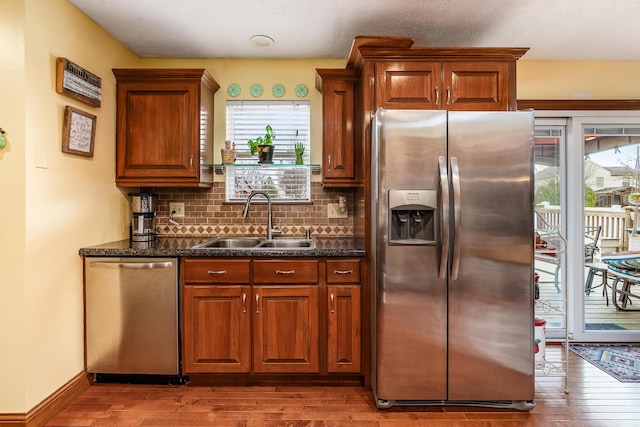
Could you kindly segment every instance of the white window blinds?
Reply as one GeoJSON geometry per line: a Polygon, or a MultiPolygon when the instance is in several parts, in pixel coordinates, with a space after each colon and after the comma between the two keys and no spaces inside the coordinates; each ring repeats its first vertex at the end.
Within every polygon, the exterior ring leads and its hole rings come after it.
{"type": "Polygon", "coordinates": [[[229,100],[226,106],[226,139],[235,142],[236,154],[236,165],[226,167],[226,201],[245,200],[252,190],[265,190],[274,200],[289,201],[310,201],[310,170],[308,166],[310,158],[310,106],[308,101],[253,101],[249,100],[241,101],[229,100]],[[276,136],[273,142],[274,147],[273,165],[259,165],[257,155],[251,155],[246,141],[265,135],[267,125],[271,125],[276,136]],[[296,144],[304,145],[303,165],[295,165],[296,159],[294,148],[296,144]]]}

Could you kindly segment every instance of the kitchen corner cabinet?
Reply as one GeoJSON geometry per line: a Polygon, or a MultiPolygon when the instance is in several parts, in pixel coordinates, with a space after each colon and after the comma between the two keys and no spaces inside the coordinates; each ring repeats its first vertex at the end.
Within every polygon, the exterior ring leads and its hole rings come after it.
{"type": "Polygon", "coordinates": [[[124,187],[139,186],[164,187],[210,187],[214,183],[211,168],[204,166],[213,162],[213,120],[214,94],[220,87],[205,69],[113,69],[117,84],[116,163],[116,185],[124,187]]]}
{"type": "Polygon", "coordinates": [[[361,181],[357,173],[355,136],[354,131],[355,109],[355,77],[349,70],[331,69],[316,69],[316,87],[322,94],[323,128],[323,143],[322,182],[324,187],[345,187],[361,185],[361,181]]]}
{"type": "Polygon", "coordinates": [[[320,374],[320,377],[335,374],[361,374],[361,344],[360,259],[270,259],[186,258],[182,260],[183,316],[183,373],[188,374],[320,374]]]}
{"type": "Polygon", "coordinates": [[[467,62],[463,60],[453,60],[446,62],[419,61],[413,62],[402,61],[380,62],[375,63],[375,78],[376,104],[378,108],[395,109],[435,109],[458,110],[509,110],[515,103],[515,97],[510,96],[510,86],[508,85],[509,67],[506,62],[467,62]]]}

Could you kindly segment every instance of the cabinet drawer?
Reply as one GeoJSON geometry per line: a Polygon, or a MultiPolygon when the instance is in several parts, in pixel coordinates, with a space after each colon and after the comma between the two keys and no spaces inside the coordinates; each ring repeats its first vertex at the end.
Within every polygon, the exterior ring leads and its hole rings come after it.
{"type": "Polygon", "coordinates": [[[184,282],[188,284],[193,283],[249,283],[250,279],[250,260],[232,260],[226,259],[222,260],[198,259],[185,259],[183,267],[184,282]]]}
{"type": "Polygon", "coordinates": [[[254,283],[318,283],[318,260],[292,260],[288,261],[276,260],[256,260],[254,264],[253,279],[254,283]]]}
{"type": "Polygon", "coordinates": [[[360,283],[360,261],[356,259],[351,260],[326,260],[326,271],[327,283],[360,283]]]}

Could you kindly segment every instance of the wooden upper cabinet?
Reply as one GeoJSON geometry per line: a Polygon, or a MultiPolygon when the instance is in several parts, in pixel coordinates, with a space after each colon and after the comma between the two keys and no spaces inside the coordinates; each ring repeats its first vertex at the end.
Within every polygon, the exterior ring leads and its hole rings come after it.
{"type": "Polygon", "coordinates": [[[429,62],[381,62],[375,64],[375,80],[376,104],[377,108],[394,109],[438,109],[441,97],[440,93],[441,69],[440,64],[429,62]]]}
{"type": "Polygon", "coordinates": [[[508,64],[504,62],[454,61],[442,62],[420,61],[384,61],[375,63],[375,79],[376,107],[390,109],[435,109],[458,110],[508,110],[513,103],[508,79],[509,71],[508,64]]]}
{"type": "Polygon", "coordinates": [[[508,82],[509,68],[507,63],[501,62],[447,62],[442,64],[443,72],[443,85],[445,92],[443,109],[452,110],[508,110],[515,105],[515,91],[511,91],[508,82]]]}
{"type": "Polygon", "coordinates": [[[220,87],[204,69],[113,69],[117,82],[116,181],[117,186],[200,186],[205,187],[213,184],[212,171],[203,165],[213,162],[213,110],[214,94],[220,87]]]}
{"type": "Polygon", "coordinates": [[[334,187],[351,186],[358,183],[357,172],[355,136],[354,131],[355,109],[355,79],[353,75],[345,70],[327,69],[317,69],[316,87],[322,92],[323,131],[322,183],[326,187],[334,187]]]}

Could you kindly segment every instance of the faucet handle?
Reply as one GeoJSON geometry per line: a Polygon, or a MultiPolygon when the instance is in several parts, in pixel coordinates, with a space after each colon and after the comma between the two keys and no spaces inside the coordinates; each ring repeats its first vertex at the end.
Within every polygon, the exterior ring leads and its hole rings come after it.
{"type": "Polygon", "coordinates": [[[278,226],[276,226],[271,228],[271,234],[274,235],[280,235],[282,232],[281,228],[278,226]]]}
{"type": "Polygon", "coordinates": [[[307,240],[311,239],[311,230],[310,228],[306,228],[305,233],[305,237],[307,240]]]}

